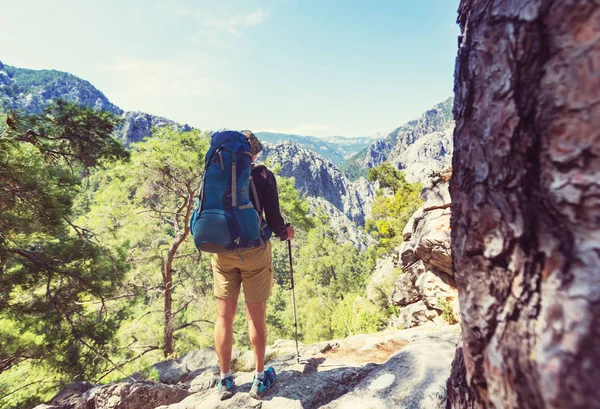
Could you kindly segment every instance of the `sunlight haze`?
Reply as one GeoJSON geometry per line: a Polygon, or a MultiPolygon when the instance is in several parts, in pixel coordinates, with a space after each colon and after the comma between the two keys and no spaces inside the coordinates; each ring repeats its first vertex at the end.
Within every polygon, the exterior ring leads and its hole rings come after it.
{"type": "Polygon", "coordinates": [[[349,137],[366,136],[395,129],[451,95],[458,29],[455,25],[458,0],[346,2],[277,0],[189,1],[59,1],[22,0],[4,3],[0,23],[0,35],[3,39],[0,59],[4,64],[30,69],[54,69],[71,73],[92,83],[115,104],[128,111],[144,111],[204,129],[232,128],[320,136],[341,135],[349,137]]]}

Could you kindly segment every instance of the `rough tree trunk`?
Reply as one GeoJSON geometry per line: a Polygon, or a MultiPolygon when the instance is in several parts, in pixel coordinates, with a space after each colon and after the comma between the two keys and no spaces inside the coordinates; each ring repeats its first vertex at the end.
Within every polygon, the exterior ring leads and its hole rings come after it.
{"type": "Polygon", "coordinates": [[[165,267],[163,274],[164,282],[164,346],[163,351],[166,358],[170,356],[173,352],[173,324],[172,301],[172,259],[171,263],[167,263],[168,267],[165,267]]]}
{"type": "Polygon", "coordinates": [[[461,306],[463,345],[462,356],[459,350],[448,386],[448,406],[455,408],[600,408],[600,4],[597,0],[462,0],[458,13],[462,33],[455,75],[455,120],[452,194],[452,249],[461,306]]]}
{"type": "Polygon", "coordinates": [[[167,254],[166,260],[163,261],[163,284],[165,293],[164,306],[164,346],[163,350],[166,358],[174,353],[173,341],[174,337],[173,335],[176,330],[174,327],[174,316],[178,313],[173,313],[172,308],[173,272],[173,264],[179,248],[184,241],[190,234],[189,224],[196,195],[195,191],[192,189],[190,183],[185,183],[187,194],[184,198],[184,202],[177,211],[173,219],[173,224],[177,232],[176,236],[167,254]],[[180,221],[183,217],[183,222],[180,221]]]}

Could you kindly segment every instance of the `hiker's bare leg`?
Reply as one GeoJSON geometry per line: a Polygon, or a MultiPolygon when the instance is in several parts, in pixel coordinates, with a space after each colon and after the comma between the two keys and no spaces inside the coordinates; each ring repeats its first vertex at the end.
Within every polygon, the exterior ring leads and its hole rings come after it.
{"type": "Polygon", "coordinates": [[[265,353],[267,340],[266,317],[266,300],[265,302],[251,303],[246,303],[246,310],[250,339],[254,354],[255,366],[257,372],[262,372],[264,368],[265,353]]]}
{"type": "Polygon", "coordinates": [[[237,298],[217,298],[217,316],[215,324],[214,338],[216,351],[219,361],[220,371],[223,373],[228,373],[231,368],[231,361],[233,337],[233,322],[237,305],[237,298]]]}

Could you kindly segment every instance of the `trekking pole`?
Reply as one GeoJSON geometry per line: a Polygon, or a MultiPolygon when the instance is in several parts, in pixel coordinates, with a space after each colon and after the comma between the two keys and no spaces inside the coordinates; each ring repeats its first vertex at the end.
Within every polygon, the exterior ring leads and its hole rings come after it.
{"type": "Polygon", "coordinates": [[[292,259],[292,255],[291,240],[288,240],[289,260],[290,268],[291,282],[292,296],[293,302],[294,322],[295,332],[295,336],[297,355],[297,363],[300,363],[299,355],[298,338],[298,330],[296,312],[296,307],[294,287],[293,268],[292,259]]]}

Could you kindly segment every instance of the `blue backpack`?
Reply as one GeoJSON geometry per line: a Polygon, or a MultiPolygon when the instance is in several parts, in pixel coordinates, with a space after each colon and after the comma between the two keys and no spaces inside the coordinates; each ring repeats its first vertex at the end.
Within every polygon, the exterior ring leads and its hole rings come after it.
{"type": "Polygon", "coordinates": [[[211,144],[205,159],[205,168],[199,189],[199,200],[190,220],[190,229],[196,246],[199,250],[214,253],[231,253],[261,245],[270,238],[270,231],[262,219],[262,213],[254,184],[251,179],[252,165],[251,147],[244,134],[234,131],[221,131],[213,134],[211,144]],[[255,210],[250,198],[251,188],[259,211],[255,210]]]}

